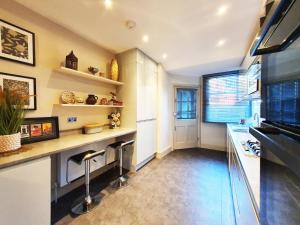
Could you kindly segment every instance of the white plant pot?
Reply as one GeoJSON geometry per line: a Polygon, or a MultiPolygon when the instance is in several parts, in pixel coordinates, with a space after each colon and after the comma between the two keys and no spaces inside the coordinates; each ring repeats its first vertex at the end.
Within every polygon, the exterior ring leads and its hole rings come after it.
{"type": "Polygon", "coordinates": [[[0,135],[0,152],[7,152],[16,150],[20,148],[21,148],[21,136],[20,132],[15,134],[9,135],[0,135]]]}

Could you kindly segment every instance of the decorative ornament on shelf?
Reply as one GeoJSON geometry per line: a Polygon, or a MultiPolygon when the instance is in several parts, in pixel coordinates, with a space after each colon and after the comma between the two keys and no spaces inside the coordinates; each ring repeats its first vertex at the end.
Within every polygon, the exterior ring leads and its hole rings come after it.
{"type": "Polygon", "coordinates": [[[76,96],[75,99],[75,103],[78,104],[84,104],[84,99],[82,97],[76,96]]]}
{"type": "Polygon", "coordinates": [[[115,81],[118,81],[119,72],[117,60],[116,59],[112,59],[111,64],[111,79],[115,81]]]}
{"type": "Polygon", "coordinates": [[[119,128],[121,123],[120,118],[121,115],[120,112],[115,112],[111,113],[108,117],[111,121],[110,121],[109,125],[111,129],[119,128]]]}
{"type": "Polygon", "coordinates": [[[13,91],[10,91],[6,89],[2,90],[2,88],[0,85],[0,153],[2,153],[16,150],[21,148],[21,136],[20,129],[24,119],[25,113],[24,105],[30,96],[26,96],[21,92],[17,90],[13,91]]]}
{"type": "Polygon", "coordinates": [[[88,71],[94,75],[99,72],[99,69],[95,67],[90,66],[88,69],[88,71]]]}
{"type": "Polygon", "coordinates": [[[63,104],[74,104],[76,102],[76,98],[74,92],[69,91],[66,91],[62,92],[61,96],[61,100],[63,104]]]}
{"type": "Polygon", "coordinates": [[[112,92],[109,93],[112,95],[111,98],[108,103],[110,105],[122,106],[123,104],[123,102],[122,101],[118,101],[117,98],[116,93],[112,92]]]}
{"type": "Polygon", "coordinates": [[[86,104],[91,105],[95,105],[97,103],[98,97],[98,96],[91,94],[89,94],[87,99],[86,100],[86,104]]]}
{"type": "Polygon", "coordinates": [[[108,101],[107,98],[102,98],[100,101],[100,105],[108,105],[108,101]]]}
{"type": "Polygon", "coordinates": [[[70,69],[77,70],[78,68],[78,58],[74,55],[73,50],[72,50],[70,54],[66,56],[66,58],[65,67],[70,69]]]}

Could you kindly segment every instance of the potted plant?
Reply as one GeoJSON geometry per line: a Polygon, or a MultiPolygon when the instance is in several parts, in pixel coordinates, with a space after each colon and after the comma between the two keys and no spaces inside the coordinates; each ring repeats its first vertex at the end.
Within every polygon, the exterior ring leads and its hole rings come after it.
{"type": "Polygon", "coordinates": [[[27,98],[29,97],[23,96],[19,91],[9,91],[5,89],[0,88],[0,152],[6,152],[16,150],[21,147],[21,140],[20,127],[23,122],[25,114],[24,107],[27,98]]]}

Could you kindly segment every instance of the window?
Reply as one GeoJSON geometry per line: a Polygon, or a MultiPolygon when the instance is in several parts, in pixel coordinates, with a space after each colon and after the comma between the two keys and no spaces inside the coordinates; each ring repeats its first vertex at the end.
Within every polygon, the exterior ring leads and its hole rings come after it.
{"type": "Polygon", "coordinates": [[[294,126],[300,128],[300,80],[295,80],[293,81],[288,81],[280,83],[276,83],[267,85],[267,89],[266,114],[267,120],[283,124],[288,125],[294,126]]]}
{"type": "Polygon", "coordinates": [[[247,93],[247,79],[246,75],[240,74],[239,71],[230,71],[232,72],[227,72],[203,76],[203,122],[218,122],[223,123],[236,122],[240,122],[240,118],[247,118],[251,116],[251,107],[249,101],[242,101],[242,99],[247,93]]]}
{"type": "Polygon", "coordinates": [[[177,88],[176,91],[176,97],[177,111],[176,118],[179,119],[196,119],[196,115],[197,99],[197,90],[195,89],[181,88],[177,88]]]}

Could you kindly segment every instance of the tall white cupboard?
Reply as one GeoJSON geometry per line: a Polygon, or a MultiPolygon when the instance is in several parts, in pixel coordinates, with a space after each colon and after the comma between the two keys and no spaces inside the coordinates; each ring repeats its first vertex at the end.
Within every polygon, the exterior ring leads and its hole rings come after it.
{"type": "Polygon", "coordinates": [[[120,70],[120,80],[125,84],[119,88],[118,92],[126,106],[122,111],[122,126],[136,128],[137,128],[135,149],[133,155],[132,165],[134,170],[138,169],[141,167],[154,157],[157,151],[156,146],[157,148],[157,105],[156,101],[157,97],[157,82],[158,64],[141,51],[137,49],[133,49],[126,52],[122,53],[117,56],[120,70]]]}

